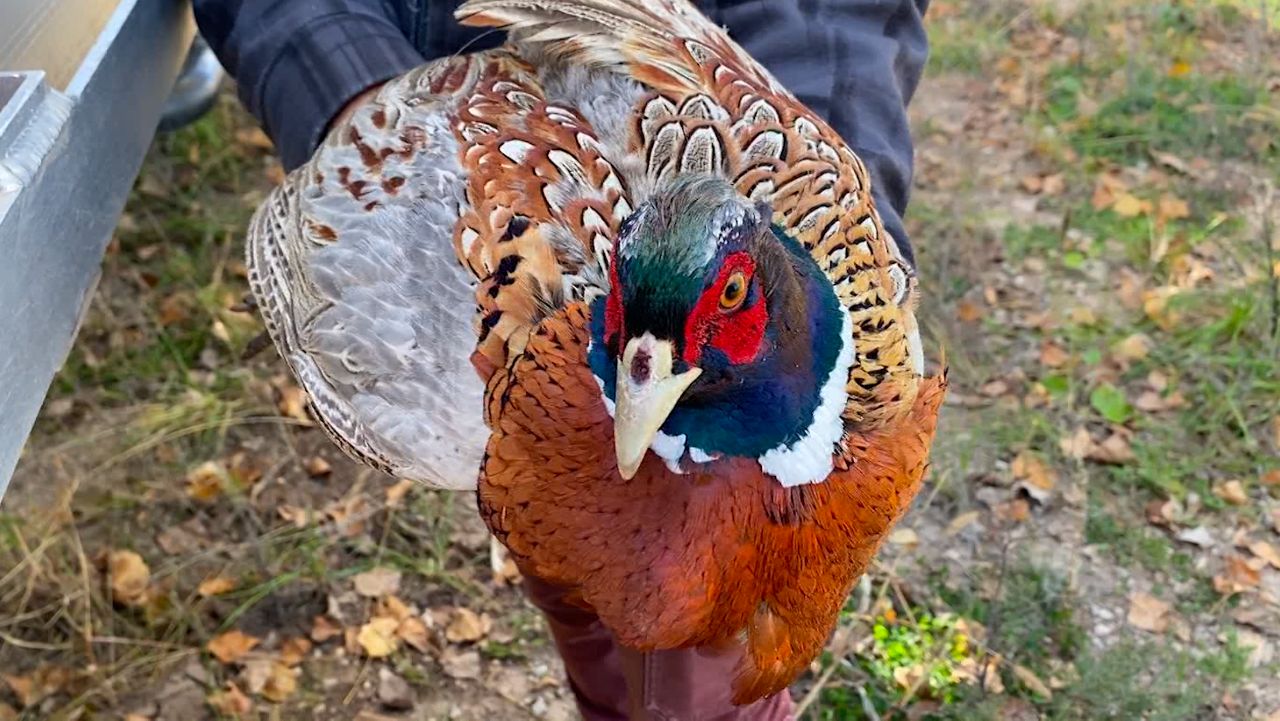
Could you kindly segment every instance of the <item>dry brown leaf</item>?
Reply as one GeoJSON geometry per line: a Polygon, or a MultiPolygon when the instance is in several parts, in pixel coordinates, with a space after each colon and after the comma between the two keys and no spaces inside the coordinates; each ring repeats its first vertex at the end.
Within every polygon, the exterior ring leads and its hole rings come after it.
{"type": "Polygon", "coordinates": [[[1280,415],[1276,415],[1271,419],[1272,435],[1272,442],[1276,449],[1280,451],[1280,415]]]}
{"type": "Polygon", "coordinates": [[[1154,633],[1162,633],[1168,628],[1171,605],[1147,593],[1138,592],[1130,595],[1127,620],[1130,625],[1136,628],[1154,633]]]}
{"type": "Polygon", "coordinates": [[[1163,330],[1170,330],[1177,326],[1182,320],[1182,314],[1169,308],[1169,301],[1181,292],[1181,289],[1175,286],[1165,286],[1144,291],[1142,295],[1142,302],[1144,313],[1163,330]]]}
{"type": "Polygon", "coordinates": [[[445,631],[446,639],[452,643],[469,643],[481,640],[491,629],[493,620],[486,614],[477,614],[473,611],[464,607],[457,607],[453,612],[449,623],[445,631]]]}
{"type": "Polygon", "coordinates": [[[1157,209],[1157,217],[1160,221],[1179,220],[1189,218],[1191,215],[1190,209],[1186,201],[1182,200],[1171,195],[1166,194],[1159,199],[1157,209]]]}
{"type": "Polygon", "coordinates": [[[1043,188],[1043,180],[1041,176],[1033,174],[1021,177],[1020,184],[1025,191],[1031,194],[1039,194],[1043,188]]]}
{"type": "Polygon", "coordinates": [[[393,507],[400,505],[404,498],[414,485],[412,481],[406,479],[402,479],[386,489],[386,506],[393,507]]]}
{"type": "Polygon", "coordinates": [[[1087,428],[1080,426],[1071,435],[1062,437],[1059,442],[1060,450],[1067,456],[1078,460],[1084,459],[1095,446],[1094,442],[1087,428]]]}
{"type": "Polygon", "coordinates": [[[1011,669],[1015,677],[1026,687],[1034,693],[1046,699],[1052,699],[1053,694],[1050,688],[1042,681],[1029,669],[1018,664],[1013,664],[1011,669]]]}
{"type": "Polygon", "coordinates": [[[1192,172],[1186,161],[1172,154],[1154,150],[1150,150],[1151,158],[1161,165],[1180,174],[1187,175],[1192,172]]]}
{"type": "Polygon", "coordinates": [[[1274,469],[1262,474],[1259,480],[1261,485],[1269,488],[1280,487],[1280,469],[1274,469]]]}
{"type": "Polygon", "coordinates": [[[355,639],[363,653],[371,658],[381,658],[389,656],[398,648],[398,637],[396,633],[399,623],[393,618],[384,616],[375,618],[361,627],[355,639]]]}
{"type": "Polygon", "coordinates": [[[979,388],[979,393],[988,397],[996,397],[1004,395],[1010,390],[1007,382],[1003,380],[995,380],[985,384],[979,388]]]}
{"type": "Polygon", "coordinates": [[[1070,358],[1070,354],[1060,346],[1053,342],[1047,340],[1041,344],[1039,359],[1040,364],[1049,368],[1058,368],[1066,364],[1070,358]]]}
{"type": "Polygon", "coordinates": [[[160,301],[158,309],[157,322],[161,325],[167,327],[185,321],[189,318],[192,304],[192,299],[188,293],[179,292],[167,296],[160,301]]]}
{"type": "Polygon", "coordinates": [[[1143,333],[1133,334],[1118,342],[1112,349],[1112,353],[1117,359],[1128,362],[1140,360],[1148,356],[1152,346],[1152,340],[1143,333]]]}
{"type": "Polygon", "coordinates": [[[985,313],[984,309],[978,304],[966,299],[962,299],[957,303],[956,310],[956,315],[957,319],[964,323],[975,323],[979,321],[984,317],[985,313]]]}
{"type": "Polygon", "coordinates": [[[1145,506],[1145,514],[1149,523],[1156,526],[1167,528],[1172,528],[1183,513],[1181,505],[1176,499],[1154,499],[1145,506]]]}
{"type": "Polygon", "coordinates": [[[73,677],[72,671],[65,667],[46,664],[42,664],[29,674],[21,675],[0,674],[23,708],[28,708],[37,704],[45,699],[62,691],[73,677]]]}
{"type": "Polygon", "coordinates": [[[207,597],[219,595],[235,590],[238,584],[236,580],[232,577],[219,575],[207,578],[200,583],[197,589],[198,594],[202,597],[207,597]]]}
{"type": "Polygon", "coordinates": [[[399,622],[413,615],[417,612],[394,595],[388,595],[379,599],[375,606],[373,615],[378,616],[389,616],[396,619],[399,622]]]}
{"type": "Polygon", "coordinates": [[[1280,569],[1280,552],[1276,548],[1266,541],[1257,541],[1248,545],[1249,550],[1257,557],[1266,561],[1274,568],[1280,569]]]}
{"type": "Polygon", "coordinates": [[[1126,192],[1122,192],[1115,195],[1110,208],[1117,214],[1123,217],[1135,217],[1152,212],[1152,204],[1148,201],[1141,200],[1132,194],[1126,192]]]}
{"type": "Polygon", "coordinates": [[[279,660],[287,666],[293,667],[299,665],[306,657],[312,648],[312,642],[306,638],[302,637],[291,637],[286,639],[282,642],[279,654],[279,660]]]}
{"type": "Polygon", "coordinates": [[[227,472],[223,465],[215,461],[207,461],[192,469],[186,476],[186,491],[188,496],[198,501],[207,502],[213,501],[226,490],[228,477],[227,472]]]}
{"type": "Polygon", "coordinates": [[[1011,465],[1011,470],[1014,478],[1027,481],[1039,489],[1046,491],[1052,491],[1057,483],[1057,472],[1039,458],[1039,456],[1029,451],[1023,451],[1016,456],[1011,465]]]}
{"type": "Polygon", "coordinates": [[[427,652],[431,646],[430,634],[425,622],[419,617],[411,616],[402,620],[397,627],[396,636],[410,646],[420,652],[427,652]]]}
{"type": "Polygon", "coordinates": [[[1126,437],[1120,433],[1112,433],[1099,444],[1095,444],[1084,454],[1086,459],[1101,463],[1116,465],[1122,465],[1133,462],[1136,458],[1130,443],[1126,437]]]}
{"type": "Polygon", "coordinates": [[[901,528],[893,530],[887,540],[892,544],[907,547],[916,547],[919,543],[919,538],[917,533],[911,528],[901,528]]]}
{"type": "Polygon", "coordinates": [[[307,401],[305,392],[299,387],[291,382],[286,381],[277,385],[277,391],[279,395],[277,406],[280,413],[285,416],[293,419],[301,425],[312,426],[313,422],[307,412],[307,401]]]}
{"type": "Polygon", "coordinates": [[[391,568],[380,566],[358,574],[353,577],[353,582],[356,592],[364,597],[377,598],[382,596],[395,594],[399,589],[401,581],[401,572],[391,568]]]}
{"type": "Polygon", "coordinates": [[[463,650],[448,645],[442,652],[440,656],[440,661],[443,671],[449,676],[456,679],[475,679],[480,677],[482,669],[479,651],[472,649],[463,650]]]}
{"type": "Polygon", "coordinates": [[[238,662],[255,647],[259,644],[260,639],[236,629],[229,631],[214,637],[206,645],[206,649],[222,663],[228,665],[238,662]]]}
{"type": "Polygon", "coordinates": [[[317,615],[313,618],[313,622],[309,634],[310,639],[316,643],[322,643],[342,634],[342,628],[326,615],[317,615]]]}
{"type": "Polygon", "coordinates": [[[315,456],[306,461],[305,469],[308,475],[312,477],[321,477],[329,475],[332,471],[332,467],[328,461],[322,457],[315,456]]]}
{"type": "Polygon", "coordinates": [[[270,667],[270,671],[260,692],[264,698],[275,703],[282,703],[295,693],[297,689],[297,680],[300,674],[300,669],[291,668],[280,662],[273,662],[270,667]]]}
{"type": "Polygon", "coordinates": [[[1222,595],[1230,595],[1247,591],[1258,586],[1261,579],[1261,575],[1258,569],[1253,568],[1245,558],[1237,555],[1231,555],[1226,558],[1224,573],[1213,577],[1213,584],[1216,591],[1222,595]]]}
{"type": "Polygon", "coordinates": [[[126,550],[117,550],[110,553],[107,560],[110,587],[114,601],[127,606],[138,606],[146,600],[146,594],[150,581],[150,569],[140,555],[135,552],[126,550]]]}
{"type": "Polygon", "coordinates": [[[1065,190],[1065,180],[1063,174],[1058,173],[1047,175],[1042,178],[1041,193],[1048,196],[1054,196],[1061,195],[1065,190]]]}
{"type": "Polygon", "coordinates": [[[209,694],[207,698],[208,704],[221,715],[238,718],[251,713],[253,706],[252,700],[242,692],[234,682],[228,682],[226,688],[209,694]]]}
{"type": "Polygon", "coordinates": [[[1241,506],[1249,502],[1248,496],[1242,484],[1239,480],[1231,480],[1216,484],[1212,488],[1213,494],[1230,505],[1241,506]]]}
{"type": "Polygon", "coordinates": [[[980,511],[972,510],[960,514],[952,519],[945,530],[946,536],[953,536],[961,532],[969,526],[977,522],[980,517],[980,511]]]}
{"type": "Polygon", "coordinates": [[[291,524],[298,529],[304,528],[308,525],[311,516],[308,510],[289,504],[282,504],[277,509],[277,513],[281,519],[291,524]]]}

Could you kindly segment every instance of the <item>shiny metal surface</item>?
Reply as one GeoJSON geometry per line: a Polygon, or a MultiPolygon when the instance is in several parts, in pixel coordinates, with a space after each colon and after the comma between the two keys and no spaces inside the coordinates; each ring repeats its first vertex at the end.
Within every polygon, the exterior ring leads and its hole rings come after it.
{"type": "Polygon", "coordinates": [[[188,3],[181,0],[0,0],[0,309],[0,491],[2,495],[50,383],[70,347],[99,272],[100,260],[195,32],[188,3]]]}

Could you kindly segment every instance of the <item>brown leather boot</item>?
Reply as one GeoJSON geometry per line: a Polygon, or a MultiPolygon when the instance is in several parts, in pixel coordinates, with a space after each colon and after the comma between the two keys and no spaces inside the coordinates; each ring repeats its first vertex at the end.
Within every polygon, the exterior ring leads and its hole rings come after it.
{"type": "Polygon", "coordinates": [[[527,596],[545,614],[584,721],[792,721],[792,701],[786,692],[745,707],[732,705],[730,683],[740,652],[691,649],[641,653],[619,646],[594,613],[566,601],[565,590],[526,575],[524,585],[527,596]]]}

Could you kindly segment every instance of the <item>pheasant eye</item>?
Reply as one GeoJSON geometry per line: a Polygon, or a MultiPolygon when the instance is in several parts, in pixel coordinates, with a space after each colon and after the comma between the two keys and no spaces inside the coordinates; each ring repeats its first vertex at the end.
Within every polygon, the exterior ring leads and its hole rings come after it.
{"type": "Polygon", "coordinates": [[[740,271],[732,274],[723,287],[719,302],[722,311],[732,311],[741,306],[747,294],[747,280],[744,274],[740,271]]]}

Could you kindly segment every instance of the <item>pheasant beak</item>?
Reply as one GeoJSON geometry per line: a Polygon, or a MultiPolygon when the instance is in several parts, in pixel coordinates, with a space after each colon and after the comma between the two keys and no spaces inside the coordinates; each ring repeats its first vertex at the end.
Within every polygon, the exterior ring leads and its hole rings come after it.
{"type": "Polygon", "coordinates": [[[672,375],[673,363],[673,347],[670,342],[657,340],[651,333],[629,340],[618,364],[614,421],[616,453],[619,471],[625,480],[633,478],[654,438],[684,392],[701,375],[701,368],[694,367],[677,375],[672,375]]]}

